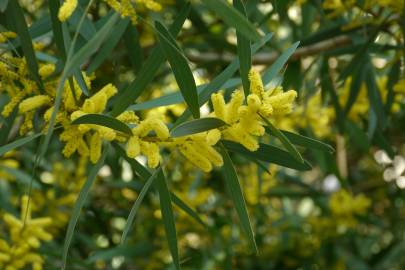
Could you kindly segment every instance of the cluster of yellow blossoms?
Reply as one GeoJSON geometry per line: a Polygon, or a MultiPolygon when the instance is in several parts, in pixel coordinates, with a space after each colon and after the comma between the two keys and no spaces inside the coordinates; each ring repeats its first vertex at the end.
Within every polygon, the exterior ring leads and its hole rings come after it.
{"type": "Polygon", "coordinates": [[[3,219],[9,230],[8,242],[0,238],[0,265],[1,269],[10,270],[15,270],[22,269],[28,265],[32,265],[32,270],[42,270],[43,258],[35,251],[40,247],[41,241],[50,241],[53,237],[47,230],[52,223],[51,217],[32,218],[30,207],[27,207],[28,203],[28,197],[24,196],[21,201],[22,208],[20,217],[19,219],[8,213],[4,214],[3,219]]]}
{"type": "MultiPolygon", "coordinates": [[[[132,23],[135,24],[137,23],[137,14],[134,5],[154,11],[160,11],[162,8],[161,4],[155,0],[120,0],[122,1],[114,0],[103,0],[106,4],[122,16],[122,17],[126,17],[130,18],[132,23]]],[[[72,15],[76,8],[79,0],[65,0],[63,4],[59,10],[58,17],[61,22],[65,21],[72,15]]]]}

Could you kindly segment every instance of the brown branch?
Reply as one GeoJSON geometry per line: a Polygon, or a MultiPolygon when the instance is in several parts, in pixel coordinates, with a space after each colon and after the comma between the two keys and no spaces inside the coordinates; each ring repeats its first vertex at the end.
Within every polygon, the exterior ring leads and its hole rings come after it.
{"type": "MultiPolygon", "coordinates": [[[[347,35],[343,35],[326,40],[310,45],[302,47],[297,49],[290,59],[294,60],[318,54],[322,52],[328,51],[334,49],[344,47],[352,43],[351,38],[347,35]]],[[[191,51],[186,54],[188,59],[193,62],[197,63],[217,61],[230,62],[236,57],[231,54],[227,53],[223,54],[219,54],[212,52],[201,53],[191,52],[191,51]]],[[[278,53],[258,53],[253,57],[252,62],[257,65],[264,64],[271,64],[276,60],[279,55],[278,53]]]]}

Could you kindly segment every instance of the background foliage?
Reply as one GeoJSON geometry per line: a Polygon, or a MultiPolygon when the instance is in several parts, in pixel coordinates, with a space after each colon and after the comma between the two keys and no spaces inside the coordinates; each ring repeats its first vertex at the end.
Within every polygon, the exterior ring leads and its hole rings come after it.
{"type": "Polygon", "coordinates": [[[0,6],[0,185],[0,269],[22,269],[251,269],[404,269],[404,226],[405,150],[405,87],[404,68],[405,2],[401,0],[353,0],[241,1],[126,0],[116,1],[2,0],[0,6]],[[247,137],[230,139],[225,134],[234,124],[221,116],[217,105],[223,94],[225,102],[232,102],[234,89],[240,89],[247,96],[258,91],[262,79],[267,93],[281,94],[271,102],[274,112],[249,115],[252,123],[260,123],[266,132],[249,144],[247,137]],[[199,131],[208,141],[222,133],[222,140],[209,145],[215,152],[207,164],[195,154],[209,146],[197,141],[199,131]],[[134,147],[144,132],[152,137],[141,153],[134,147]],[[183,150],[188,140],[194,141],[191,153],[183,150]],[[167,138],[176,143],[156,145],[167,138]]]}

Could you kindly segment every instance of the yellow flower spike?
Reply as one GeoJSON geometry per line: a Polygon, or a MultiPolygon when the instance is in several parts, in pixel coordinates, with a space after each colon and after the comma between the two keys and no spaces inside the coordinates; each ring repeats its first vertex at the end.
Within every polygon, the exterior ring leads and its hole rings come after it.
{"type": "Polygon", "coordinates": [[[405,79],[401,79],[403,80],[398,81],[393,87],[394,92],[397,93],[405,94],[405,79]]]}
{"type": "Polygon", "coordinates": [[[215,114],[216,117],[220,119],[225,121],[226,119],[226,110],[224,98],[222,93],[216,93],[212,95],[211,94],[211,99],[215,114]]]}
{"type": "Polygon", "coordinates": [[[241,144],[246,148],[251,151],[256,151],[259,147],[259,145],[256,138],[255,138],[251,135],[239,125],[237,126],[233,126],[227,129],[224,133],[224,138],[230,140],[235,141],[241,144]]]}
{"type": "Polygon", "coordinates": [[[77,6],[78,2],[77,0],[65,0],[63,4],[60,8],[58,13],[58,17],[61,22],[63,22],[65,21],[72,15],[75,10],[77,6]]]}
{"type": "Polygon", "coordinates": [[[260,74],[253,68],[249,71],[248,76],[250,83],[250,92],[257,95],[260,99],[263,99],[264,95],[264,88],[262,80],[260,74]]]}
{"type": "Polygon", "coordinates": [[[147,157],[148,161],[148,166],[151,168],[155,168],[159,165],[160,159],[160,150],[157,144],[155,143],[148,142],[144,141],[140,141],[140,144],[141,152],[147,157]]]}
{"type": "Polygon", "coordinates": [[[128,156],[128,157],[133,158],[137,157],[140,153],[140,142],[138,137],[136,136],[131,136],[127,143],[126,152],[128,156]]]}
{"type": "Polygon", "coordinates": [[[109,141],[110,141],[114,140],[116,136],[116,132],[112,129],[107,127],[95,125],[88,125],[91,127],[97,130],[100,135],[100,137],[109,141]]]}
{"type": "Polygon", "coordinates": [[[221,134],[220,130],[216,129],[212,129],[207,132],[206,140],[208,144],[209,145],[211,146],[216,144],[221,138],[221,134]]]}
{"type": "Polygon", "coordinates": [[[89,148],[88,148],[87,144],[82,137],[81,137],[77,139],[78,143],[77,149],[78,153],[82,156],[88,156],[90,152],[89,148]]]}
{"type": "Polygon", "coordinates": [[[119,12],[121,9],[121,4],[116,0],[104,0],[109,6],[117,12],[119,12]]]}
{"type": "Polygon", "coordinates": [[[254,108],[249,109],[249,107],[243,106],[239,109],[240,122],[236,125],[238,126],[243,130],[246,132],[256,136],[262,136],[265,132],[265,130],[261,123],[259,119],[259,117],[254,109],[254,108]]]}
{"type": "Polygon", "coordinates": [[[198,152],[198,149],[194,148],[191,143],[185,143],[181,145],[180,145],[179,149],[182,154],[192,163],[196,166],[203,170],[205,172],[209,172],[212,170],[212,166],[208,159],[202,155],[198,152]]]}
{"type": "Polygon", "coordinates": [[[91,136],[90,141],[90,161],[94,164],[98,161],[101,155],[102,141],[99,133],[97,132],[96,132],[91,136]]]}
{"type": "Polygon", "coordinates": [[[96,92],[96,96],[98,93],[104,93],[107,97],[107,99],[109,99],[117,93],[118,91],[116,87],[110,83],[106,85],[97,93],[96,92]]]}
{"type": "Polygon", "coordinates": [[[12,40],[12,38],[16,38],[16,36],[17,36],[15,32],[7,31],[3,32],[0,32],[0,43],[3,43],[7,41],[11,38],[12,40]]]}
{"type": "Polygon", "coordinates": [[[51,100],[49,96],[45,95],[38,95],[26,99],[22,101],[19,105],[19,112],[22,113],[28,112],[28,111],[36,109],[42,106],[50,104],[51,100]]]}
{"type": "Polygon", "coordinates": [[[201,153],[204,156],[213,164],[218,167],[222,166],[223,164],[223,159],[221,155],[211,146],[205,143],[197,143],[196,146],[197,146],[196,149],[198,149],[201,153]]]}
{"type": "Polygon", "coordinates": [[[295,99],[297,96],[297,92],[293,90],[289,90],[289,91],[276,94],[266,98],[265,103],[267,103],[271,105],[273,109],[273,113],[276,114],[285,114],[291,112],[292,108],[292,104],[295,99]]]}
{"type": "Polygon", "coordinates": [[[130,111],[126,111],[117,116],[117,118],[118,120],[123,122],[126,123],[138,123],[139,121],[139,117],[134,113],[136,112],[130,111]]]}
{"type": "MultiPolygon", "coordinates": [[[[86,99],[83,104],[82,109],[84,113],[95,113],[98,111],[96,105],[96,103],[91,99],[86,99]]],[[[98,98],[101,106],[105,105],[107,101],[107,99],[105,95],[103,95],[98,98]]]]}
{"type": "Polygon", "coordinates": [[[55,65],[53,64],[48,64],[41,66],[41,68],[39,70],[39,74],[42,78],[46,78],[50,76],[55,70],[55,65]]]}
{"type": "Polygon", "coordinates": [[[244,94],[243,91],[239,90],[233,92],[229,104],[227,104],[226,112],[225,116],[226,116],[225,122],[229,123],[230,124],[236,121],[237,121],[238,114],[238,110],[240,106],[242,106],[244,98],[244,94]]]}
{"type": "Polygon", "coordinates": [[[261,103],[259,96],[255,94],[250,94],[247,98],[248,109],[252,112],[256,113],[260,108],[262,104],[261,103]]]}
{"type": "Polygon", "coordinates": [[[155,118],[148,120],[145,121],[149,121],[150,128],[156,132],[157,137],[163,140],[167,139],[170,136],[169,131],[169,130],[162,120],[155,118]]]}
{"type": "Polygon", "coordinates": [[[14,109],[18,104],[24,98],[25,94],[25,93],[21,91],[17,95],[13,96],[8,104],[4,107],[2,112],[2,116],[7,117],[11,114],[14,109]]]}

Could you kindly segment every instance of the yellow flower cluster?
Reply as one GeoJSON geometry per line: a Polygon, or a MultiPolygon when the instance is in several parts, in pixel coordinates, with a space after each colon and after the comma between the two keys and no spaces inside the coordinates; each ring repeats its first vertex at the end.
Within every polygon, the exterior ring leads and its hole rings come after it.
{"type": "Polygon", "coordinates": [[[24,269],[28,265],[32,265],[32,270],[39,270],[43,269],[43,259],[36,251],[40,246],[42,241],[49,241],[52,239],[52,235],[48,233],[47,229],[52,223],[51,217],[32,218],[31,213],[31,209],[28,205],[28,197],[24,196],[21,201],[21,215],[19,219],[8,213],[4,214],[3,219],[9,230],[9,240],[7,241],[4,239],[0,238],[0,265],[1,269],[12,270],[24,269]]]}
{"type": "Polygon", "coordinates": [[[232,95],[230,102],[226,104],[222,93],[213,94],[211,98],[214,110],[212,116],[219,118],[229,125],[222,130],[222,135],[224,139],[235,141],[241,144],[251,151],[256,151],[259,146],[257,137],[264,135],[265,130],[260,115],[266,118],[274,116],[281,116],[291,112],[292,104],[298,94],[293,90],[284,92],[280,86],[265,92],[259,73],[252,69],[249,74],[250,84],[250,93],[247,97],[247,105],[243,105],[244,97],[243,92],[239,90],[235,91],[232,95]]]}
{"type": "Polygon", "coordinates": [[[3,180],[10,180],[10,181],[14,180],[14,176],[9,174],[3,170],[1,170],[1,166],[2,168],[3,166],[9,168],[16,169],[19,167],[19,163],[18,162],[15,158],[15,153],[14,151],[10,151],[6,153],[0,158],[0,181],[3,180]]]}

